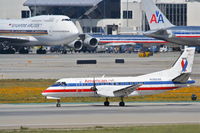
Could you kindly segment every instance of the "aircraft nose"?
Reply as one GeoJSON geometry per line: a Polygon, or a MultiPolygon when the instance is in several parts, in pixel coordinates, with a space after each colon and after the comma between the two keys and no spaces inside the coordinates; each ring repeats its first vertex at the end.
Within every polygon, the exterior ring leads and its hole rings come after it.
{"type": "Polygon", "coordinates": [[[49,94],[47,92],[48,88],[41,93],[43,96],[47,96],[49,94]]]}

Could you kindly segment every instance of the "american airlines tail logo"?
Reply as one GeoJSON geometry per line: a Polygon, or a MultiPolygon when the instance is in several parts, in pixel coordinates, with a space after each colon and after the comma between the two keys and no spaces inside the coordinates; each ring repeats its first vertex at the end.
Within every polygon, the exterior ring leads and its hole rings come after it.
{"type": "Polygon", "coordinates": [[[151,23],[164,23],[163,15],[158,11],[156,11],[156,13],[152,15],[150,22],[151,23]]]}
{"type": "Polygon", "coordinates": [[[186,72],[187,70],[186,69],[188,65],[188,63],[187,59],[184,58],[184,60],[183,58],[181,64],[182,68],[182,72],[186,72]]]}

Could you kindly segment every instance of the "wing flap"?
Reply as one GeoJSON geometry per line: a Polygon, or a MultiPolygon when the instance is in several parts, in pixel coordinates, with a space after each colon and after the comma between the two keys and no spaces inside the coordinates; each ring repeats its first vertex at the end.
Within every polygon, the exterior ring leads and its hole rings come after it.
{"type": "Polygon", "coordinates": [[[114,91],[113,94],[117,97],[125,97],[129,95],[142,85],[139,84],[137,85],[135,85],[129,86],[125,88],[123,88],[119,90],[114,91]]]}

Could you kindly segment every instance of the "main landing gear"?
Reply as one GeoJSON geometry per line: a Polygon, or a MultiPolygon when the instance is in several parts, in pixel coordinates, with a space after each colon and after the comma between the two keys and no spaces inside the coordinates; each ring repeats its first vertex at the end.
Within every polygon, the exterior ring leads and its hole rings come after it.
{"type": "MultiPolygon", "coordinates": [[[[123,97],[121,97],[121,102],[119,102],[119,106],[124,107],[125,105],[125,103],[123,99],[125,98],[123,97]]],[[[110,104],[108,100],[108,97],[106,97],[106,101],[104,102],[104,106],[109,106],[110,104]]]]}
{"type": "Polygon", "coordinates": [[[109,102],[107,97],[106,96],[106,101],[104,102],[104,106],[109,106],[110,103],[109,102]]]}
{"type": "Polygon", "coordinates": [[[0,54],[15,54],[16,51],[15,48],[9,47],[7,48],[3,48],[5,49],[0,50],[0,54]]]}
{"type": "Polygon", "coordinates": [[[120,101],[119,106],[125,106],[125,104],[123,98],[125,97],[121,97],[121,103],[120,101]]]}
{"type": "Polygon", "coordinates": [[[21,47],[23,48],[19,49],[19,54],[29,54],[29,49],[26,47],[21,47]]]}
{"type": "Polygon", "coordinates": [[[61,107],[60,100],[61,99],[57,99],[57,102],[56,107],[61,107]]]}
{"type": "Polygon", "coordinates": [[[43,48],[42,46],[41,48],[40,48],[35,52],[38,54],[46,54],[48,52],[44,49],[43,48]]]}

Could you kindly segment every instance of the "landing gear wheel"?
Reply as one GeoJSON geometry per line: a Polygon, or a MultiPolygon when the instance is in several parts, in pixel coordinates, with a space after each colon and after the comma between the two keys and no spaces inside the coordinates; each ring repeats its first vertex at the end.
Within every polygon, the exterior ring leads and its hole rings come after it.
{"type": "Polygon", "coordinates": [[[61,107],[61,104],[57,103],[56,106],[57,107],[61,107]]]}
{"type": "Polygon", "coordinates": [[[62,49],[61,54],[67,54],[67,50],[63,50],[62,49]]]}
{"type": "Polygon", "coordinates": [[[104,104],[104,106],[109,106],[110,103],[107,101],[105,101],[104,104]]]}
{"type": "Polygon", "coordinates": [[[108,100],[108,99],[107,97],[105,103],[104,101],[104,106],[109,106],[110,104],[108,100]]]}
{"type": "Polygon", "coordinates": [[[61,107],[60,100],[61,99],[57,99],[57,102],[56,107],[61,107]]]}
{"type": "Polygon", "coordinates": [[[19,54],[29,54],[29,50],[27,48],[23,48],[19,50],[19,54]]]}
{"type": "Polygon", "coordinates": [[[120,106],[125,106],[125,103],[124,102],[120,102],[119,105],[120,106]]]}
{"type": "Polygon", "coordinates": [[[2,50],[1,53],[4,54],[15,54],[15,49],[14,48],[10,48],[8,49],[2,50]]]}
{"type": "Polygon", "coordinates": [[[120,101],[119,106],[125,106],[124,99],[123,101],[124,97],[121,97],[121,103],[120,101]]]}
{"type": "Polygon", "coordinates": [[[37,50],[36,53],[39,54],[46,54],[48,52],[44,49],[41,48],[37,50]]]}

